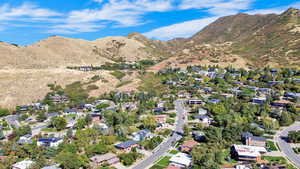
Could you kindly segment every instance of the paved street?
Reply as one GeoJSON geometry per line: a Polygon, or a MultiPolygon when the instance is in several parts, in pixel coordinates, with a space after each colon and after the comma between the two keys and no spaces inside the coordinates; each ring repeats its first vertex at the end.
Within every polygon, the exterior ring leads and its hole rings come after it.
{"type": "Polygon", "coordinates": [[[172,144],[181,139],[182,136],[177,133],[183,133],[183,128],[185,120],[184,119],[184,114],[185,112],[184,105],[183,101],[180,101],[178,100],[174,102],[176,109],[177,116],[176,129],[174,133],[166,142],[162,143],[159,147],[155,149],[152,155],[145,159],[133,168],[134,169],[144,169],[148,168],[152,165],[153,165],[155,161],[156,161],[166,153],[172,146],[172,144]]]}
{"type": "Polygon", "coordinates": [[[296,123],[288,127],[283,129],[283,130],[278,132],[275,137],[275,140],[280,148],[280,149],[288,158],[292,163],[299,168],[300,168],[300,156],[295,153],[294,152],[292,148],[292,147],[283,139],[287,137],[289,131],[291,131],[300,130],[300,123],[298,122],[296,122],[296,123]]]}

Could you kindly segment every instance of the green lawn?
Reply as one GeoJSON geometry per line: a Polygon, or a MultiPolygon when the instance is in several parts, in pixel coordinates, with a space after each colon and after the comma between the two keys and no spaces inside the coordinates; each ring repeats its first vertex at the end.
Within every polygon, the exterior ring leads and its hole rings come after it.
{"type": "Polygon", "coordinates": [[[41,131],[48,132],[54,132],[58,131],[54,128],[44,128],[42,129],[41,130],[41,131]]]}
{"type": "Polygon", "coordinates": [[[172,150],[170,151],[169,152],[169,153],[174,155],[180,152],[181,151],[176,150],[172,150]]]}
{"type": "Polygon", "coordinates": [[[266,146],[267,149],[273,151],[277,151],[278,149],[274,142],[272,141],[267,141],[266,146]]]}
{"type": "Polygon", "coordinates": [[[168,167],[169,163],[169,161],[171,157],[166,156],[164,157],[158,162],[153,166],[149,169],[163,169],[167,167],[168,167]]]}
{"type": "Polygon", "coordinates": [[[263,158],[261,159],[269,161],[271,163],[275,163],[280,165],[285,164],[287,164],[287,160],[283,157],[269,156],[263,156],[263,158]]]}

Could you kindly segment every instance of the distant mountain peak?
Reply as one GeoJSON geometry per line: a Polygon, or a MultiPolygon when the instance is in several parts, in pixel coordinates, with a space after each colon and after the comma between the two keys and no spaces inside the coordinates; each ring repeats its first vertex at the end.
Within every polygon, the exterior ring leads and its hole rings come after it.
{"type": "Polygon", "coordinates": [[[148,39],[145,37],[145,36],[138,32],[133,32],[127,35],[127,37],[131,39],[142,40],[148,39]]]}

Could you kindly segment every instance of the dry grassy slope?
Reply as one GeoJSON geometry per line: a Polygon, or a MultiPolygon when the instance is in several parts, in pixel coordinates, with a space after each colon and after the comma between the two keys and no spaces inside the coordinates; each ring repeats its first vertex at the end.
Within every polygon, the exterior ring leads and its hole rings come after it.
{"type": "MultiPolygon", "coordinates": [[[[98,85],[99,89],[91,92],[91,96],[98,96],[103,93],[108,91],[115,90],[116,86],[120,81],[111,75],[109,71],[85,72],[63,69],[12,69],[8,70],[0,70],[0,106],[5,107],[14,108],[14,106],[19,105],[28,104],[43,98],[49,90],[47,85],[55,83],[64,86],[68,84],[72,83],[76,81],[89,82],[92,76],[99,75],[103,79],[105,79],[105,81],[100,80],[92,84],[98,85]]],[[[136,78],[134,75],[130,78],[136,78]]]]}
{"type": "MultiPolygon", "coordinates": [[[[230,41],[232,45],[230,48],[225,49],[226,52],[241,56],[243,59],[252,64],[253,67],[260,67],[268,64],[272,66],[294,66],[300,64],[300,10],[292,8],[279,15],[272,14],[270,15],[258,15],[238,14],[236,15],[223,17],[214,22],[192,37],[184,40],[180,40],[183,44],[179,50],[187,49],[191,51],[199,44],[222,44],[230,41]]],[[[193,53],[197,56],[198,51],[193,53]]],[[[177,44],[174,41],[173,44],[177,44]]]]}
{"type": "Polygon", "coordinates": [[[135,61],[145,59],[153,59],[154,57],[147,51],[143,49],[147,46],[136,40],[123,37],[109,37],[93,41],[89,41],[77,39],[73,39],[56,36],[53,36],[29,46],[17,46],[5,43],[0,43],[0,67],[5,68],[37,69],[44,68],[64,68],[68,66],[89,65],[100,65],[106,62],[112,62],[121,60],[130,61],[135,61]]]}
{"type": "MultiPolygon", "coordinates": [[[[73,39],[56,36],[53,36],[29,46],[19,46],[0,42],[0,106],[8,107],[12,108],[16,105],[27,104],[43,98],[48,91],[47,84],[57,82],[57,84],[65,85],[77,81],[86,81],[91,77],[99,74],[107,80],[107,83],[99,81],[95,83],[100,89],[92,92],[91,95],[96,96],[104,92],[115,90],[116,86],[122,82],[112,76],[107,71],[85,72],[74,71],[66,69],[67,66],[96,65],[100,65],[106,62],[114,62],[119,60],[123,60],[131,62],[146,59],[153,59],[157,56],[152,55],[149,51],[145,50],[146,46],[141,42],[137,40],[124,37],[109,37],[93,41],[89,41],[77,39],[73,39]]],[[[128,80],[132,81],[135,83],[122,86],[121,90],[127,90],[135,87],[136,80],[136,76],[131,76],[128,80]]]]}
{"type": "Polygon", "coordinates": [[[258,65],[266,65],[264,64],[283,66],[295,66],[300,65],[300,10],[294,9],[289,9],[289,10],[280,15],[275,18],[271,22],[260,29],[254,33],[248,36],[245,40],[235,43],[233,47],[234,52],[250,59],[258,65]]]}

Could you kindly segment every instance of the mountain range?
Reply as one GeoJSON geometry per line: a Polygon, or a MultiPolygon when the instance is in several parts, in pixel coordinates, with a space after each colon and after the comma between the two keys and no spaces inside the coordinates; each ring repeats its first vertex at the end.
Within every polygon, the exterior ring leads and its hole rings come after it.
{"type": "MultiPolygon", "coordinates": [[[[78,39],[74,39],[57,36],[52,36],[28,46],[20,46],[3,42],[0,42],[0,85],[2,88],[0,90],[0,105],[5,106],[14,106],[17,104],[24,104],[42,98],[47,92],[47,84],[52,83],[58,83],[65,85],[74,81],[81,81],[86,80],[97,74],[101,74],[108,82],[104,83],[100,82],[96,85],[100,87],[101,91],[93,93],[94,95],[111,90],[115,90],[121,81],[112,76],[109,71],[84,73],[65,69],[69,66],[84,66],[91,65],[98,66],[108,63],[116,63],[123,62],[132,63],[143,60],[155,60],[160,62],[148,69],[152,71],[167,67],[183,67],[194,64],[227,66],[231,65],[235,67],[254,68],[260,68],[267,65],[278,67],[284,67],[288,66],[299,67],[300,63],[300,10],[291,8],[279,15],[274,14],[262,15],[251,15],[242,13],[235,15],[220,18],[197,33],[189,38],[179,38],[168,41],[151,40],[139,33],[132,33],[125,37],[108,37],[90,41],[78,39]]],[[[134,85],[128,83],[129,88],[123,87],[124,89],[134,89],[138,84],[139,76],[127,76],[125,80],[134,82],[134,85]]]]}

